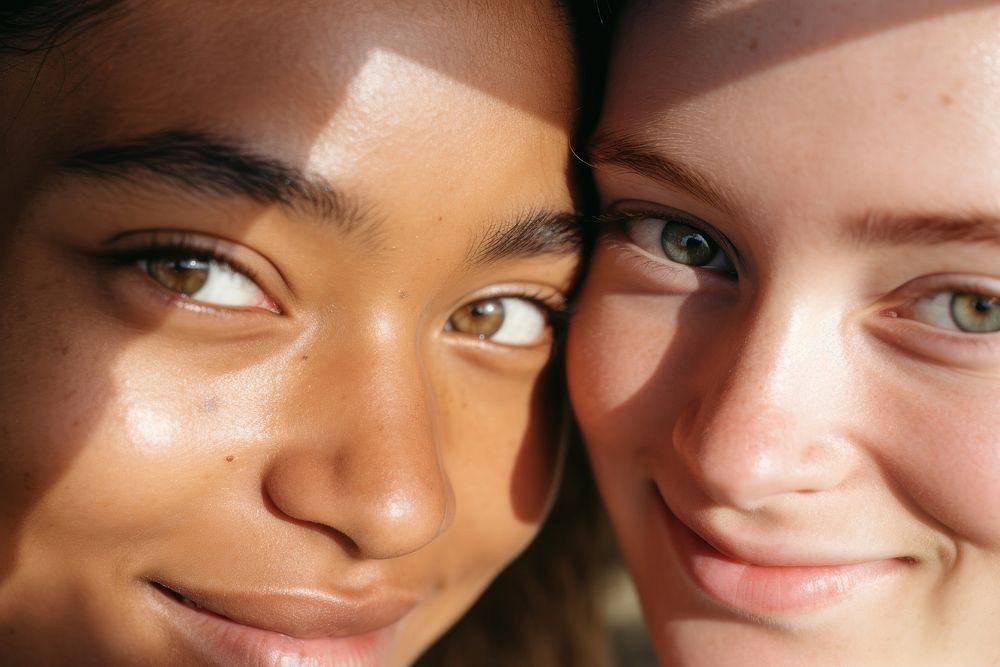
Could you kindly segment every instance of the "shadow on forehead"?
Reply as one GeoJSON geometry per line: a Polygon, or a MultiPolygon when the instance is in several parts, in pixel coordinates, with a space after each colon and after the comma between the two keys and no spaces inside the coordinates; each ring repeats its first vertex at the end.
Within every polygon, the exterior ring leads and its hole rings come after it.
{"type": "MultiPolygon", "coordinates": [[[[176,49],[181,57],[166,74],[182,73],[195,83],[231,66],[249,68],[258,63],[287,65],[288,77],[267,79],[254,93],[303,95],[305,88],[322,90],[327,103],[321,111],[329,115],[358,71],[373,60],[390,53],[554,124],[565,125],[575,106],[573,43],[567,7],[562,0],[376,0],[364,3],[252,2],[234,3],[228,9],[171,0],[92,0],[76,1],[44,0],[37,2],[15,2],[11,9],[0,10],[0,59],[41,52],[47,62],[54,53],[66,69],[62,92],[75,90],[77,82],[71,64],[81,61],[87,70],[78,76],[84,87],[114,59],[138,52],[154,55],[176,49]]],[[[159,74],[153,61],[148,76],[159,74]]]]}
{"type": "MultiPolygon", "coordinates": [[[[677,0],[638,0],[625,3],[621,13],[623,28],[617,40],[618,50],[633,53],[648,49],[663,59],[663,45],[678,36],[677,26],[681,26],[683,43],[714,45],[726,44],[728,49],[740,52],[740,58],[728,58],[722,67],[716,62],[700,62],[685,76],[683,89],[671,88],[671,99],[681,101],[808,55],[917,23],[988,7],[1000,8],[996,0],[677,0]]],[[[936,49],[936,44],[928,44],[927,49],[936,49]]]]}

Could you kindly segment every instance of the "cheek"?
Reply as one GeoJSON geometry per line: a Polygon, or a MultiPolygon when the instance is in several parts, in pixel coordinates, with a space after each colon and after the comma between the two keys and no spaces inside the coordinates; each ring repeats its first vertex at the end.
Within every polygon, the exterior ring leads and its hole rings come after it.
{"type": "Polygon", "coordinates": [[[957,383],[947,386],[934,380],[916,381],[910,376],[910,386],[881,387],[881,396],[897,396],[897,401],[879,401],[880,408],[889,408],[872,417],[880,424],[882,433],[890,434],[882,444],[886,465],[906,493],[924,512],[956,533],[961,538],[994,549],[1000,549],[1000,416],[996,408],[1000,397],[1000,390],[979,379],[960,387],[957,383]]]}
{"type": "Polygon", "coordinates": [[[669,436],[674,416],[689,399],[696,388],[698,355],[692,353],[705,333],[694,318],[687,317],[691,301],[683,296],[667,296],[643,293],[616,276],[613,266],[598,255],[588,282],[582,294],[571,326],[567,349],[567,369],[573,408],[593,457],[599,459],[601,453],[610,450],[614,458],[624,450],[660,444],[669,436]]]}
{"type": "Polygon", "coordinates": [[[561,398],[553,390],[550,376],[545,373],[537,377],[510,378],[486,383],[489,378],[478,377],[483,386],[461,385],[453,381],[442,403],[441,418],[444,463],[455,494],[455,524],[447,533],[468,541],[470,550],[475,550],[478,543],[484,550],[500,552],[503,559],[520,550],[526,535],[532,535],[547,513],[557,476],[561,433],[561,398]],[[475,517],[475,527],[462,522],[469,517],[475,517]]]}
{"type": "Polygon", "coordinates": [[[12,538],[5,541],[7,551],[0,555],[0,570],[18,546],[25,519],[39,501],[61,482],[94,437],[115,395],[109,372],[118,350],[88,325],[92,316],[79,301],[68,297],[76,291],[53,271],[51,259],[28,244],[17,244],[17,251],[6,255],[0,267],[0,312],[0,387],[0,515],[0,531],[12,538]]]}

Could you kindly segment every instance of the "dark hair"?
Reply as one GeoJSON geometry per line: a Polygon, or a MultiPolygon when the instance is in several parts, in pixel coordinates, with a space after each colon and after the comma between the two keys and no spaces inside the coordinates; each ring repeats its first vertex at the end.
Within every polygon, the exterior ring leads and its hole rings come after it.
{"type": "Polygon", "coordinates": [[[0,10],[0,56],[32,55],[61,47],[99,23],[109,19],[121,8],[121,0],[7,0],[0,10]]]}

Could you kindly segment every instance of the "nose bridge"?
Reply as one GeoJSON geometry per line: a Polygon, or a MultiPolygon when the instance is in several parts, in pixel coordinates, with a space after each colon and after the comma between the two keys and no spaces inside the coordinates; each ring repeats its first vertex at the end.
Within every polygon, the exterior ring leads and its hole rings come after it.
{"type": "Polygon", "coordinates": [[[835,426],[845,380],[837,315],[804,306],[790,296],[759,302],[745,320],[749,325],[719,338],[712,353],[715,359],[711,370],[702,380],[702,390],[676,423],[674,437],[681,454],[710,497],[725,505],[751,509],[775,495],[823,490],[836,486],[845,473],[842,442],[835,426]]]}
{"type": "Polygon", "coordinates": [[[338,350],[327,364],[317,353],[312,388],[321,392],[321,400],[312,400],[316,427],[308,445],[287,448],[277,459],[267,478],[268,493],[281,511],[298,520],[327,526],[351,542],[361,557],[382,559],[401,556],[416,551],[431,542],[446,528],[452,512],[452,493],[442,460],[435,398],[417,336],[407,336],[404,324],[379,328],[396,333],[390,336],[369,328],[364,345],[338,350]]]}

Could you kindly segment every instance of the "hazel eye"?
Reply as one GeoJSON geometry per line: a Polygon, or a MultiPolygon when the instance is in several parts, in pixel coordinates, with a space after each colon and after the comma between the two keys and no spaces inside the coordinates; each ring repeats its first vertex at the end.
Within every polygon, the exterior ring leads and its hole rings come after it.
{"type": "Polygon", "coordinates": [[[529,346],[539,344],[546,339],[549,327],[547,315],[541,306],[528,299],[513,297],[502,297],[472,302],[464,305],[453,313],[446,324],[446,330],[477,337],[482,340],[489,340],[495,343],[514,346],[529,346]]]}
{"type": "Polygon", "coordinates": [[[180,254],[139,260],[138,264],[149,277],[163,288],[192,300],[213,306],[236,307],[257,307],[274,310],[273,304],[256,283],[224,261],[180,254]]]}
{"type": "Polygon", "coordinates": [[[962,331],[968,333],[994,333],[1000,331],[1000,296],[992,296],[971,292],[940,292],[920,299],[913,304],[913,317],[919,321],[946,329],[962,331]]]}

